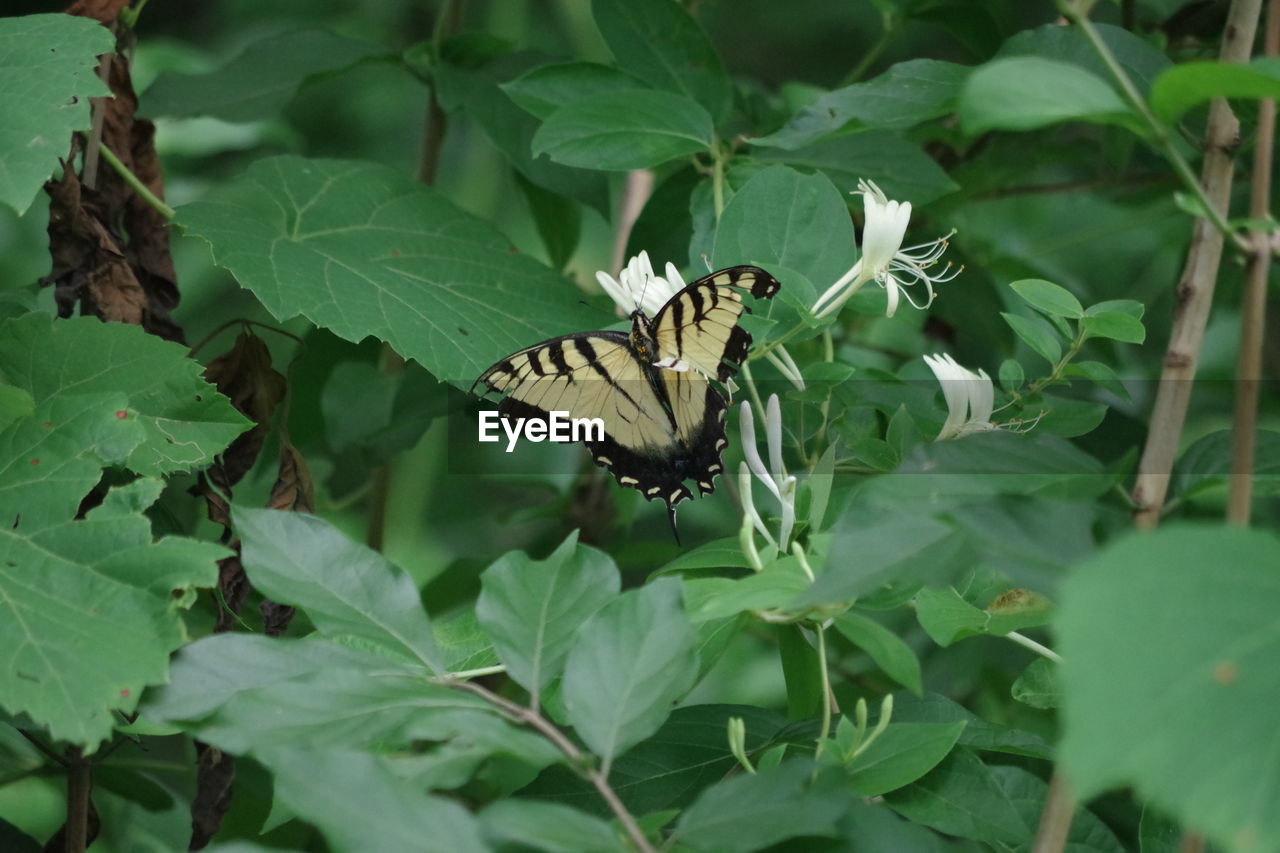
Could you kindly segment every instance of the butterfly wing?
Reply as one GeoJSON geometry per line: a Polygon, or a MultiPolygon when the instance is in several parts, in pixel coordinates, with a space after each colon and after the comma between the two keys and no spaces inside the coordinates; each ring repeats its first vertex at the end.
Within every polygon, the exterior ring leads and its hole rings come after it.
{"type": "Polygon", "coordinates": [[[665,397],[666,391],[651,374],[654,370],[636,357],[624,333],[600,331],[552,339],[513,354],[493,365],[476,381],[505,396],[498,409],[506,417],[547,419],[552,411],[567,411],[570,418],[600,418],[605,425],[602,439],[583,441],[597,464],[610,470],[621,486],[636,488],[649,499],[662,498],[671,513],[677,503],[693,495],[683,481],[692,464],[687,447],[676,438],[677,422],[665,397]]]}
{"type": "Polygon", "coordinates": [[[736,266],[713,272],[678,291],[660,310],[653,320],[653,333],[662,359],[678,359],[706,376],[723,380],[734,374],[746,357],[752,341],[752,336],[738,325],[740,317],[751,310],[744,304],[743,292],[758,298],[772,298],[781,285],[774,277],[757,266],[736,266]]]}

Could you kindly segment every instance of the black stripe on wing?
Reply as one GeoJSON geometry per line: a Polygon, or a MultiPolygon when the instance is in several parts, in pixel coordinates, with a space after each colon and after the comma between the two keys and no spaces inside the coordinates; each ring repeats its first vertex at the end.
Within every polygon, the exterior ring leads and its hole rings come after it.
{"type": "Polygon", "coordinates": [[[672,346],[674,353],[662,348],[661,356],[682,359],[722,382],[736,373],[748,354],[753,337],[738,325],[741,315],[752,310],[742,302],[741,290],[758,299],[770,299],[780,290],[780,282],[760,267],[742,265],[716,271],[692,283],[674,295],[655,316],[652,326],[660,347],[672,346]]]}

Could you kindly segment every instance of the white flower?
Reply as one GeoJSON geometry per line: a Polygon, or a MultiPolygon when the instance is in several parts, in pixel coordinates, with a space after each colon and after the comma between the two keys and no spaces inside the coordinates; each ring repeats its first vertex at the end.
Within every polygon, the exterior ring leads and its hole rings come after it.
{"type": "Polygon", "coordinates": [[[937,263],[947,248],[950,235],[925,243],[905,248],[901,247],[912,210],[910,202],[890,201],[875,183],[860,180],[858,192],[863,196],[865,215],[861,257],[852,268],[821,295],[814,305],[814,314],[820,318],[834,313],[868,281],[874,280],[887,291],[887,317],[893,316],[903,295],[916,309],[927,308],[935,298],[934,285],[951,280],[964,268],[953,271],[949,262],[939,274],[929,274],[928,269],[937,263]],[[922,303],[917,303],[906,288],[922,282],[929,297],[922,303]]]}
{"type": "Polygon", "coordinates": [[[924,359],[936,377],[942,389],[948,409],[947,419],[935,440],[942,440],[995,429],[996,425],[990,422],[994,403],[994,391],[992,381],[982,368],[975,373],[960,365],[948,354],[930,356],[925,354],[924,359]]]}
{"type": "Polygon", "coordinates": [[[669,299],[686,285],[679,272],[672,263],[668,262],[665,269],[666,276],[662,277],[655,274],[646,250],[633,257],[619,273],[619,281],[603,271],[596,272],[597,280],[605,291],[614,301],[624,316],[628,316],[637,309],[643,310],[647,316],[653,317],[669,299]]]}
{"type": "Polygon", "coordinates": [[[786,552],[795,522],[796,476],[787,474],[782,461],[782,428],[778,396],[770,395],[765,412],[766,444],[770,465],[767,469],[756,447],[753,412],[749,401],[741,404],[740,424],[745,461],[740,468],[741,497],[745,513],[757,530],[779,551],[786,552]],[[781,525],[776,543],[755,508],[751,492],[750,479],[747,475],[748,469],[774,496],[780,503],[781,525]]]}

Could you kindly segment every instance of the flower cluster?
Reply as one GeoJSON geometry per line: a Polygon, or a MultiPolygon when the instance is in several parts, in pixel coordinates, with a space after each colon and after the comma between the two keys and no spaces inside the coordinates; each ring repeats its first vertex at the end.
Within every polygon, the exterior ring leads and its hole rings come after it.
{"type": "Polygon", "coordinates": [[[744,525],[742,541],[757,570],[762,567],[750,530],[753,526],[777,552],[787,553],[796,518],[796,477],[787,473],[782,460],[782,424],[778,398],[775,393],[768,398],[765,415],[766,449],[770,460],[767,468],[757,449],[753,409],[748,401],[741,403],[740,422],[742,443],[745,460],[739,466],[739,485],[745,518],[751,523],[744,525]],[[751,478],[753,474],[779,502],[781,522],[777,539],[773,537],[754,505],[751,478]]]}
{"type": "Polygon", "coordinates": [[[623,315],[628,316],[637,309],[643,310],[648,317],[653,317],[669,299],[686,285],[674,264],[667,262],[665,269],[665,277],[656,275],[646,250],[631,258],[619,274],[618,280],[601,270],[596,273],[597,280],[606,293],[611,297],[623,315]]]}
{"type": "Polygon", "coordinates": [[[948,409],[948,416],[935,441],[961,437],[976,432],[990,431],[997,427],[991,421],[994,403],[994,389],[991,379],[982,368],[975,373],[957,363],[949,354],[923,357],[940,384],[948,409]]]}
{"type": "Polygon", "coordinates": [[[893,317],[902,297],[917,309],[927,308],[935,297],[934,285],[952,280],[963,268],[953,270],[949,261],[940,273],[929,272],[946,250],[951,234],[922,244],[901,248],[912,210],[910,202],[890,201],[874,182],[859,181],[858,192],[863,196],[865,215],[861,256],[854,266],[822,294],[815,303],[813,309],[816,316],[822,318],[834,313],[867,282],[873,280],[887,292],[887,317],[893,317]],[[928,297],[918,303],[907,288],[922,283],[928,297]]]}

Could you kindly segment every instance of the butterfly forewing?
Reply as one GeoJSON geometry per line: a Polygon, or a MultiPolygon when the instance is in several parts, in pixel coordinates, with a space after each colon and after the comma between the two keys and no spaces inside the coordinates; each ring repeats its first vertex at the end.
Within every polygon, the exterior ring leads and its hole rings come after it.
{"type": "Polygon", "coordinates": [[[752,340],[751,335],[737,325],[742,314],[750,311],[744,304],[741,290],[757,298],[771,298],[779,288],[778,281],[759,267],[737,266],[714,272],[687,286],[672,297],[654,318],[653,328],[661,357],[679,359],[704,374],[723,380],[734,374],[746,357],[752,340]]]}

